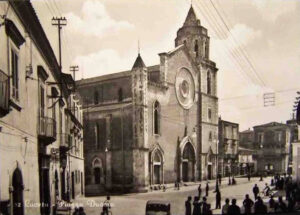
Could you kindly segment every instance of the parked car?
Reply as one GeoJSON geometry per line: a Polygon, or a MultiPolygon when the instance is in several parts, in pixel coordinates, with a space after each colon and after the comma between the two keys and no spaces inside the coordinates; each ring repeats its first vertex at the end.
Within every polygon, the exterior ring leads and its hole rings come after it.
{"type": "Polygon", "coordinates": [[[146,215],[171,215],[171,205],[169,201],[161,200],[148,200],[146,204],[146,215]]]}

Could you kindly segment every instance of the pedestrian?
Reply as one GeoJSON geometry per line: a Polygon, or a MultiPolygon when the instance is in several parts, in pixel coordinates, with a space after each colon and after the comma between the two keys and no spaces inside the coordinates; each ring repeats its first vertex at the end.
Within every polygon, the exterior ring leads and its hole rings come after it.
{"type": "Polygon", "coordinates": [[[208,196],[209,188],[208,181],[206,184],[206,196],[208,196]]]}
{"type": "Polygon", "coordinates": [[[222,177],[220,173],[218,175],[218,180],[220,185],[221,185],[222,179],[222,177]]]}
{"type": "Polygon", "coordinates": [[[266,182],[265,184],[265,188],[263,189],[265,196],[269,197],[267,196],[269,196],[270,188],[266,182]]]}
{"type": "Polygon", "coordinates": [[[236,199],[232,199],[232,203],[228,208],[228,213],[226,214],[231,215],[240,215],[240,207],[236,205],[236,199]]]}
{"type": "Polygon", "coordinates": [[[209,204],[207,204],[207,209],[206,213],[202,214],[205,215],[212,215],[213,214],[211,209],[211,205],[209,204]]]}
{"type": "Polygon", "coordinates": [[[221,209],[221,194],[219,189],[217,189],[216,192],[216,209],[221,209]]]}
{"type": "Polygon", "coordinates": [[[105,201],[103,203],[102,211],[102,215],[108,215],[109,213],[110,208],[111,210],[110,200],[110,196],[107,196],[105,201]]]}
{"type": "Polygon", "coordinates": [[[243,202],[243,205],[245,209],[245,213],[243,214],[251,214],[251,210],[254,204],[254,202],[250,199],[248,194],[247,193],[243,202]]]}
{"type": "Polygon", "coordinates": [[[207,214],[209,210],[209,207],[207,202],[207,198],[205,197],[203,197],[202,204],[202,214],[207,214]]]}
{"type": "Polygon", "coordinates": [[[199,201],[199,197],[197,196],[194,197],[193,208],[193,215],[199,215],[201,212],[201,203],[199,201]]]}
{"type": "Polygon", "coordinates": [[[261,198],[261,196],[260,198],[258,195],[257,200],[254,205],[254,213],[257,214],[266,214],[267,212],[267,208],[265,204],[263,202],[261,198]]]}
{"type": "Polygon", "coordinates": [[[253,193],[256,201],[259,191],[259,189],[256,183],[253,188],[253,193]]]}
{"type": "Polygon", "coordinates": [[[84,208],[83,207],[79,207],[79,215],[86,215],[85,211],[84,213],[84,208]]]}
{"type": "Polygon", "coordinates": [[[263,181],[263,176],[261,172],[260,176],[260,180],[258,181],[263,181]]]}
{"type": "Polygon", "coordinates": [[[287,211],[289,212],[293,212],[294,211],[295,203],[296,203],[294,199],[290,197],[288,200],[288,204],[287,211]]]}
{"type": "Polygon", "coordinates": [[[228,214],[229,200],[230,199],[226,198],[225,203],[222,207],[222,215],[227,215],[228,214]]]}
{"type": "Polygon", "coordinates": [[[287,211],[287,207],[285,203],[284,203],[281,195],[278,199],[278,209],[282,212],[286,212],[287,211]]]}
{"type": "Polygon", "coordinates": [[[272,211],[273,210],[275,209],[275,205],[276,203],[274,199],[274,197],[272,194],[269,201],[269,207],[272,211]]]}
{"type": "Polygon", "coordinates": [[[79,215],[79,211],[78,207],[75,207],[74,211],[72,215],[79,215]]]}
{"type": "Polygon", "coordinates": [[[232,180],[232,185],[236,185],[236,181],[233,175],[232,180]]]}
{"type": "Polygon", "coordinates": [[[202,191],[201,184],[199,184],[198,189],[198,195],[199,199],[200,199],[202,191]]]}
{"type": "Polygon", "coordinates": [[[192,211],[191,204],[192,197],[190,196],[188,196],[188,198],[185,203],[185,215],[192,215],[192,211]]]}
{"type": "Polygon", "coordinates": [[[272,177],[271,182],[271,186],[274,186],[274,179],[272,177]]]}
{"type": "Polygon", "coordinates": [[[247,176],[248,177],[248,181],[250,181],[251,177],[249,172],[247,176]]]}
{"type": "Polygon", "coordinates": [[[228,184],[229,185],[231,185],[232,184],[230,176],[229,175],[228,184]]]}

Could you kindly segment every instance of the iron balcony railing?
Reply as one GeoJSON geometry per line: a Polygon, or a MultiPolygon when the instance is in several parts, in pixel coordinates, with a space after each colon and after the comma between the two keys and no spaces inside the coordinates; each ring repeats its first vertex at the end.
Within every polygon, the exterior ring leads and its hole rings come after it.
{"type": "Polygon", "coordinates": [[[9,76],[6,74],[1,70],[0,71],[0,115],[2,116],[6,115],[9,111],[9,98],[10,94],[9,89],[9,76]]]}
{"type": "Polygon", "coordinates": [[[47,117],[39,117],[39,136],[44,139],[47,140],[49,141],[47,142],[52,142],[56,140],[56,122],[53,118],[47,117]]]}

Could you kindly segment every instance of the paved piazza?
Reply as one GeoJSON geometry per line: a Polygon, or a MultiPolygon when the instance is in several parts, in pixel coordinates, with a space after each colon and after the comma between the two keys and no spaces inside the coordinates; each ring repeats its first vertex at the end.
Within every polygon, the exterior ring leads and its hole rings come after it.
{"type": "MultiPolygon", "coordinates": [[[[113,204],[112,213],[116,215],[140,215],[145,214],[145,205],[148,200],[169,200],[171,203],[171,207],[172,215],[181,215],[185,214],[184,202],[188,196],[193,196],[198,195],[197,186],[198,188],[198,183],[196,183],[191,185],[183,187],[178,191],[173,188],[168,188],[166,192],[160,191],[156,191],[145,193],[111,196],[111,204],[113,204]]],[[[252,178],[250,182],[245,178],[236,178],[237,185],[229,186],[227,185],[228,179],[223,179],[221,187],[222,204],[223,206],[225,198],[236,198],[238,201],[238,205],[240,206],[245,195],[248,193],[252,199],[254,199],[252,191],[252,188],[255,183],[259,186],[261,191],[264,187],[265,183],[270,183],[270,178],[265,178],[263,182],[259,182],[259,178],[252,178]]],[[[105,200],[105,196],[100,197],[89,197],[78,199],[76,203],[84,206],[86,214],[100,214],[102,202],[105,200]]],[[[213,193],[215,184],[215,181],[210,181],[210,187],[211,187],[208,198],[208,202],[212,204],[212,208],[215,209],[215,193],[213,193]]],[[[205,182],[202,182],[202,196],[204,192],[205,182]]],[[[213,210],[213,214],[220,214],[220,210],[213,210]]]]}

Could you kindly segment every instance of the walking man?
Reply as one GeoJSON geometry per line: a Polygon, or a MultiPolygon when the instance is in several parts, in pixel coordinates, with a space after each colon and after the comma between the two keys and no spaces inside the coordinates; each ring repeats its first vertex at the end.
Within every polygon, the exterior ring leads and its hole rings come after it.
{"type": "Polygon", "coordinates": [[[200,199],[202,191],[201,184],[199,184],[198,189],[198,196],[200,199]]]}
{"type": "Polygon", "coordinates": [[[221,209],[221,194],[219,189],[217,189],[216,192],[216,209],[221,209]]]}
{"type": "Polygon", "coordinates": [[[236,205],[236,199],[232,199],[232,203],[228,208],[228,213],[226,214],[231,215],[240,215],[240,207],[236,205]]]}
{"type": "Polygon", "coordinates": [[[253,192],[255,199],[256,200],[257,200],[258,192],[259,194],[259,189],[256,183],[253,188],[253,192]]]}
{"type": "Polygon", "coordinates": [[[208,196],[209,188],[208,181],[206,184],[206,196],[208,196]]]}
{"type": "Polygon", "coordinates": [[[185,215],[192,215],[192,214],[191,211],[192,213],[191,208],[191,203],[192,197],[190,196],[188,196],[188,198],[186,202],[185,203],[185,215]]]}
{"type": "Polygon", "coordinates": [[[230,205],[229,206],[229,201],[231,201],[227,198],[226,197],[225,203],[222,208],[222,215],[227,215],[228,213],[228,209],[230,205]]]}
{"type": "Polygon", "coordinates": [[[253,207],[254,203],[251,199],[250,199],[248,194],[247,193],[243,202],[243,205],[245,209],[245,213],[243,214],[251,214],[251,208],[253,207]]]}

